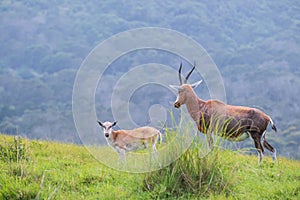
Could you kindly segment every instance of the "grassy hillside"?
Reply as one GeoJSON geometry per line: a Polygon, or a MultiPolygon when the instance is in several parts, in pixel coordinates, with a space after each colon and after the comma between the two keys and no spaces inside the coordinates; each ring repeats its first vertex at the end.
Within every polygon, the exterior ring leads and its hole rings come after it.
{"type": "MultiPolygon", "coordinates": [[[[72,109],[72,96],[73,86],[77,71],[84,60],[97,45],[118,33],[136,28],[155,27],[168,28],[188,36],[204,47],[217,65],[225,85],[227,103],[254,107],[262,110],[272,117],[278,128],[278,133],[268,137],[272,145],[276,146],[279,155],[300,159],[300,103],[299,99],[300,93],[300,24],[300,0],[265,1],[257,0],[246,1],[190,0],[141,1],[131,0],[92,0],[88,1],[76,0],[0,0],[0,132],[12,135],[16,133],[33,139],[52,140],[81,144],[74,125],[72,109]]],[[[114,61],[108,65],[103,75],[99,75],[99,84],[95,93],[95,103],[98,119],[115,121],[112,111],[112,92],[119,87],[119,79],[138,66],[146,64],[155,63],[171,67],[177,71],[180,62],[183,62],[183,74],[193,67],[185,63],[186,59],[174,52],[169,52],[153,48],[144,48],[139,43],[141,49],[118,55],[114,61]]],[[[170,102],[176,98],[169,88],[150,83],[135,90],[130,99],[130,116],[138,126],[148,124],[151,119],[147,112],[150,106],[158,104],[164,106],[166,110],[171,109],[170,102]]],[[[201,99],[207,100],[212,98],[210,90],[203,84],[195,90],[201,99]]],[[[206,75],[201,70],[191,75],[190,83],[203,79],[206,75]]],[[[161,72],[159,77],[155,77],[158,82],[178,77],[176,72],[171,77],[161,72]]],[[[147,73],[141,73],[137,78],[145,81],[149,77],[147,73]]],[[[187,50],[182,43],[178,41],[178,48],[187,50]]],[[[195,60],[189,58],[192,65],[195,60]]],[[[211,80],[202,80],[207,84],[211,80]]],[[[124,49],[120,43],[119,50],[124,49]]],[[[128,91],[132,88],[124,88],[128,91]]]]}
{"type": "Polygon", "coordinates": [[[178,160],[165,169],[147,174],[133,174],[116,171],[104,166],[91,156],[84,147],[68,144],[61,144],[53,142],[30,141],[25,139],[15,139],[9,136],[0,135],[0,199],[160,199],[164,198],[193,199],[203,198],[212,199],[300,199],[300,162],[282,158],[278,158],[278,162],[273,163],[270,158],[264,158],[262,165],[257,165],[257,157],[244,155],[240,152],[217,150],[205,157],[197,159],[197,148],[190,149],[178,160]]]}

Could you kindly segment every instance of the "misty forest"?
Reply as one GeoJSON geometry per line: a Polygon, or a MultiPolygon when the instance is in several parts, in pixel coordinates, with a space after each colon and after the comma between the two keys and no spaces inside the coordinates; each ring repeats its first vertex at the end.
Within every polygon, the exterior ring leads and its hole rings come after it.
{"type": "MultiPolygon", "coordinates": [[[[71,0],[50,1],[42,0],[0,0],[0,132],[4,134],[19,135],[30,139],[51,140],[69,143],[82,144],[73,120],[72,105],[72,92],[76,74],[83,61],[96,46],[108,38],[121,32],[137,28],[150,27],[159,27],[175,30],[191,38],[203,46],[216,64],[222,77],[226,92],[226,102],[230,104],[254,107],[262,110],[272,117],[278,129],[276,133],[268,129],[267,138],[277,150],[278,155],[300,160],[300,1],[296,0],[268,1],[269,0],[225,1],[206,0],[170,1],[141,1],[93,0],[89,1],[71,0]]],[[[184,62],[183,75],[193,66],[179,57],[160,50],[145,49],[124,55],[111,64],[104,73],[104,79],[95,94],[97,117],[102,120],[114,121],[111,106],[111,92],[119,78],[135,66],[150,63],[164,64],[177,70],[181,61],[184,62]]],[[[172,104],[176,97],[172,90],[154,85],[146,85],[136,90],[132,96],[129,109],[136,124],[141,126],[149,123],[149,108],[156,103],[176,112],[172,104]]],[[[204,84],[194,89],[198,96],[206,101],[211,98],[204,84]]],[[[201,74],[194,73],[191,77],[191,83],[200,80],[201,74]]],[[[253,141],[249,140],[239,145],[253,148],[253,141]]],[[[100,132],[95,121],[90,123],[100,132]]],[[[99,133],[99,138],[104,136],[99,133]]]]}

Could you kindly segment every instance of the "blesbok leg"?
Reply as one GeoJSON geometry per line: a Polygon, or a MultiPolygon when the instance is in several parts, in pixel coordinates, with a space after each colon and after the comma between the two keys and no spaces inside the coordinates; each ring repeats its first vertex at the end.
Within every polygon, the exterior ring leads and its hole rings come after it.
{"type": "Polygon", "coordinates": [[[276,160],[276,150],[273,146],[269,144],[265,138],[266,131],[264,131],[263,135],[262,133],[261,141],[261,145],[262,143],[264,147],[269,150],[272,154],[273,161],[274,160],[276,160]]]}
{"type": "Polygon", "coordinates": [[[272,156],[273,160],[276,160],[276,149],[265,140],[267,139],[264,139],[263,146],[271,152],[272,152],[272,156]]]}
{"type": "Polygon", "coordinates": [[[260,163],[262,159],[264,154],[264,151],[263,147],[261,143],[261,139],[262,135],[261,135],[257,132],[250,132],[250,134],[253,140],[254,140],[254,144],[258,152],[258,163],[260,163]]]}

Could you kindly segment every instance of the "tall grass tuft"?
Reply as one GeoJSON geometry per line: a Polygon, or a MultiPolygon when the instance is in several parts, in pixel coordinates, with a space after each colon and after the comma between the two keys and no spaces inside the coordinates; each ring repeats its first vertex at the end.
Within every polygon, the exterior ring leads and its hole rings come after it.
{"type": "MultiPolygon", "coordinates": [[[[207,197],[212,194],[214,195],[223,194],[227,195],[230,193],[232,184],[232,177],[228,177],[231,172],[226,170],[221,166],[222,160],[220,157],[221,153],[218,145],[214,146],[213,150],[208,150],[207,140],[196,136],[194,136],[191,144],[178,159],[165,168],[147,174],[144,180],[144,189],[149,192],[150,192],[153,198],[161,198],[178,197],[176,198],[185,197],[207,197]]],[[[187,127],[178,128],[175,124],[175,128],[166,129],[167,134],[170,135],[167,139],[172,141],[173,138],[178,138],[182,141],[180,137],[184,138],[186,134],[182,135],[182,131],[190,132],[192,124],[188,124],[187,127]]],[[[222,133],[226,127],[221,125],[217,119],[213,130],[205,130],[209,132],[217,131],[222,133]]],[[[182,145],[178,145],[178,140],[172,143],[174,152],[170,151],[166,152],[170,156],[180,149],[182,145]]],[[[221,143],[217,139],[216,144],[221,143]]]]}
{"type": "Polygon", "coordinates": [[[5,145],[1,145],[0,143],[0,159],[7,162],[20,162],[20,161],[28,159],[27,151],[25,143],[19,136],[15,136],[13,141],[10,143],[5,145]]]}
{"type": "Polygon", "coordinates": [[[144,180],[144,186],[145,190],[149,191],[154,198],[184,197],[187,196],[201,196],[205,197],[211,194],[219,194],[230,193],[230,183],[226,175],[223,174],[221,167],[219,156],[219,150],[216,148],[205,156],[203,157],[201,152],[203,147],[195,141],[191,146],[179,159],[172,163],[167,167],[163,169],[149,173],[144,180]]]}

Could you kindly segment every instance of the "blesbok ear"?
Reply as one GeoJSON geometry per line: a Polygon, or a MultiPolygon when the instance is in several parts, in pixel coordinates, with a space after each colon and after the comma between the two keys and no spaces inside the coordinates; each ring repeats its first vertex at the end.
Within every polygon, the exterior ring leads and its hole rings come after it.
{"type": "Polygon", "coordinates": [[[100,126],[103,127],[105,126],[101,123],[103,122],[97,121],[100,126]]]}
{"type": "Polygon", "coordinates": [[[192,84],[191,85],[192,88],[196,88],[197,86],[201,84],[202,80],[199,81],[192,84]]]}
{"type": "Polygon", "coordinates": [[[114,121],[111,126],[112,127],[116,125],[117,123],[117,121],[114,121]]]}
{"type": "Polygon", "coordinates": [[[183,88],[181,86],[173,85],[169,85],[170,88],[171,86],[171,88],[176,90],[177,91],[183,91],[183,88]]]}

